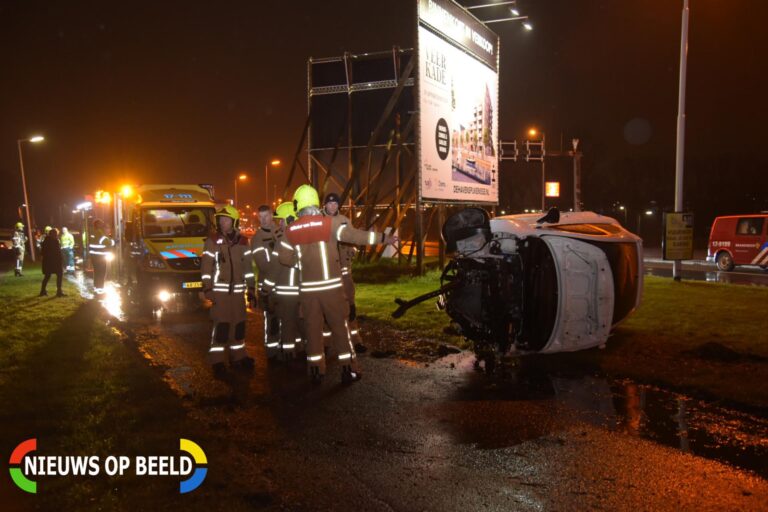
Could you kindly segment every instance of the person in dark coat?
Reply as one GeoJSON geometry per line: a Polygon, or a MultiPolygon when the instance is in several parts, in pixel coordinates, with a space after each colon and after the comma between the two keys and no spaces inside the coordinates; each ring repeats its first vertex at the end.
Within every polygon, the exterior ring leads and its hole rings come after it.
{"type": "Polygon", "coordinates": [[[42,265],[42,269],[44,276],[39,296],[47,296],[46,286],[52,274],[56,274],[57,297],[61,297],[65,295],[62,291],[62,284],[63,262],[61,248],[58,236],[58,230],[52,229],[41,245],[42,265]]]}

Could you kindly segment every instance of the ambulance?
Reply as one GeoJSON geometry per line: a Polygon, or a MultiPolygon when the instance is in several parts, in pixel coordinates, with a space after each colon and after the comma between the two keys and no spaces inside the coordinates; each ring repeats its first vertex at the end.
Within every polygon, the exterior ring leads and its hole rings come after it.
{"type": "Polygon", "coordinates": [[[768,213],[759,214],[717,217],[713,223],[709,239],[707,261],[716,263],[719,270],[724,271],[732,271],[736,265],[757,265],[768,271],[768,213]]]}
{"type": "Polygon", "coordinates": [[[123,204],[123,256],[125,276],[132,294],[140,304],[161,306],[174,299],[196,299],[202,288],[200,265],[204,243],[208,235],[214,228],[215,203],[210,187],[199,185],[144,185],[137,188],[132,198],[123,204]]]}

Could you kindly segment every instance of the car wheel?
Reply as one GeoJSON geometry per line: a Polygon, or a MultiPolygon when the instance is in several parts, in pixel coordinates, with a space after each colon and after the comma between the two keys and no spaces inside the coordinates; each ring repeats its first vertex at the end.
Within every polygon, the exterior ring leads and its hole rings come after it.
{"type": "Polygon", "coordinates": [[[721,251],[717,256],[716,261],[718,269],[722,271],[732,271],[735,266],[732,258],[730,254],[725,251],[721,251]]]}

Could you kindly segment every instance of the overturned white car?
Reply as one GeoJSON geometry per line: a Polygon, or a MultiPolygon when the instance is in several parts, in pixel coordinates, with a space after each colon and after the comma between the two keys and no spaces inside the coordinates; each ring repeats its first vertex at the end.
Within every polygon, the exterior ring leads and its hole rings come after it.
{"type": "Polygon", "coordinates": [[[447,249],[454,256],[442,273],[440,290],[409,301],[396,300],[400,307],[392,316],[400,316],[409,308],[432,297],[438,297],[438,305],[449,314],[460,334],[471,340],[478,357],[490,360],[490,356],[510,353],[551,353],[581,350],[605,344],[612,327],[624,320],[640,303],[643,281],[642,240],[622,227],[616,220],[590,212],[561,213],[554,209],[544,216],[533,214],[505,216],[492,219],[481,208],[468,208],[449,217],[441,230],[447,249]]]}

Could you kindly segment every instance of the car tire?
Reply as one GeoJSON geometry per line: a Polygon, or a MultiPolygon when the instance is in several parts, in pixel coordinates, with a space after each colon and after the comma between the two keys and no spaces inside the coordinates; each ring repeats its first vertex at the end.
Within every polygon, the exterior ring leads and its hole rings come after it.
{"type": "Polygon", "coordinates": [[[735,267],[732,256],[726,251],[721,251],[716,258],[716,263],[719,270],[724,271],[732,271],[735,267]]]}

